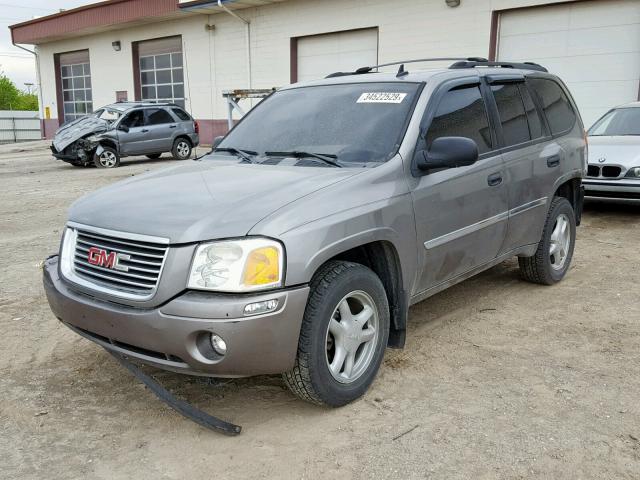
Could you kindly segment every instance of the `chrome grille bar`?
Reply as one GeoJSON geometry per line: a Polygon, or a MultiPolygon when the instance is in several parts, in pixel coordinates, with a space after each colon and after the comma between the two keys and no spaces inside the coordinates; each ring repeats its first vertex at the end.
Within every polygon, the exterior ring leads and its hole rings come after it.
{"type": "Polygon", "coordinates": [[[88,288],[120,297],[140,300],[151,298],[156,291],[168,249],[168,239],[111,231],[69,222],[69,226],[73,231],[69,257],[71,280],[88,288]]]}

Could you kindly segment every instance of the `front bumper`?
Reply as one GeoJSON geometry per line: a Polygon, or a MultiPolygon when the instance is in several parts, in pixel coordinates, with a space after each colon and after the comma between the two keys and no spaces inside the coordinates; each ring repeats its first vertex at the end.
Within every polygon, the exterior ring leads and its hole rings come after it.
{"type": "Polygon", "coordinates": [[[282,373],[293,367],[296,356],[301,323],[309,291],[309,286],[250,295],[222,295],[199,292],[187,292],[157,308],[143,309],[102,301],[74,290],[59,277],[58,256],[53,256],[45,262],[43,276],[44,288],[52,311],[62,322],[77,333],[108,349],[157,367],[181,373],[219,377],[234,377],[282,373]],[[278,299],[278,308],[272,313],[247,317],[242,315],[246,304],[269,299],[278,299]],[[227,355],[213,360],[207,357],[207,339],[210,332],[221,336],[227,344],[227,355]]]}
{"type": "Polygon", "coordinates": [[[586,178],[582,182],[585,188],[585,195],[588,196],[607,197],[620,198],[636,198],[640,199],[640,180],[626,179],[607,180],[599,178],[598,179],[586,178]]]}

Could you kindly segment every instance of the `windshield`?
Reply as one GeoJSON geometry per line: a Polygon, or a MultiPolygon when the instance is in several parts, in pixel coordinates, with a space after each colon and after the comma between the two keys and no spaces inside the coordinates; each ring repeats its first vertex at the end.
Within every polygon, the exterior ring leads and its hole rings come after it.
{"type": "Polygon", "coordinates": [[[105,120],[109,122],[112,122],[116,120],[121,116],[121,112],[120,111],[104,108],[94,112],[95,116],[101,119],[105,120]]]}
{"type": "Polygon", "coordinates": [[[343,84],[295,88],[276,92],[253,109],[225,138],[217,148],[222,149],[238,149],[260,156],[284,156],[285,152],[301,154],[306,153],[320,154],[344,164],[350,162],[385,162],[395,155],[402,139],[420,84],[412,83],[391,82],[379,83],[343,84]]]}
{"type": "Polygon", "coordinates": [[[591,136],[617,136],[640,135],[640,108],[619,108],[611,111],[605,115],[592,126],[588,134],[591,136]]]}

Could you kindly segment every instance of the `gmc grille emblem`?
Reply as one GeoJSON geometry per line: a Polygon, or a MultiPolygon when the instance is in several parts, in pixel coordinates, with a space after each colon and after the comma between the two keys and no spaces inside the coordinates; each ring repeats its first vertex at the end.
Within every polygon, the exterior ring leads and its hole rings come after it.
{"type": "Polygon", "coordinates": [[[122,260],[130,260],[130,255],[114,252],[109,252],[105,250],[94,247],[91,247],[88,252],[87,260],[92,265],[98,266],[120,271],[126,272],[130,269],[125,265],[118,263],[122,260]]]}

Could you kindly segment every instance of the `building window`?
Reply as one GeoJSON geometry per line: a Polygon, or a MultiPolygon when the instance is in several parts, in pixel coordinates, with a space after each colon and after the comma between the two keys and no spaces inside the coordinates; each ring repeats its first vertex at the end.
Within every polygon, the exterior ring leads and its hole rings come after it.
{"type": "Polygon", "coordinates": [[[185,94],[183,60],[181,37],[170,37],[170,38],[138,42],[138,55],[140,82],[139,98],[145,101],[175,103],[185,108],[185,94]]]}
{"type": "Polygon", "coordinates": [[[62,102],[62,111],[64,123],[72,121],[94,111],[93,110],[92,88],[89,55],[89,51],[81,51],[62,54],[59,55],[60,71],[60,83],[62,102]]]}

